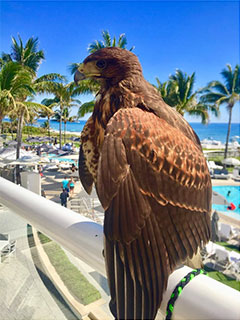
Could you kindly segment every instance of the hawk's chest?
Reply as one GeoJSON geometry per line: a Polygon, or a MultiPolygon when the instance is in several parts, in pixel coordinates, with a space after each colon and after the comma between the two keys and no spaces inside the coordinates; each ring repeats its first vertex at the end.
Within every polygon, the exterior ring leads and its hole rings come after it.
{"type": "Polygon", "coordinates": [[[106,94],[104,96],[98,95],[96,101],[94,110],[93,115],[87,122],[82,132],[81,139],[82,147],[85,159],[85,163],[95,182],[96,182],[97,178],[98,163],[103,143],[104,139],[105,131],[106,126],[109,119],[110,103],[110,95],[106,94]]]}

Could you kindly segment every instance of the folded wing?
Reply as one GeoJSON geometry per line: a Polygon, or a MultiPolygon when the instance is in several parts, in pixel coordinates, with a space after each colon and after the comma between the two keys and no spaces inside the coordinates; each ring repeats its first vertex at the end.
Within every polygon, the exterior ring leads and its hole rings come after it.
{"type": "Polygon", "coordinates": [[[154,319],[162,299],[162,295],[167,285],[168,276],[180,262],[193,255],[202,242],[206,243],[210,238],[211,182],[207,166],[200,147],[193,141],[186,137],[183,133],[155,115],[137,108],[119,110],[112,118],[108,124],[99,162],[97,180],[97,189],[100,200],[105,210],[104,232],[105,236],[105,252],[107,271],[112,300],[110,306],[117,319],[154,319]]]}

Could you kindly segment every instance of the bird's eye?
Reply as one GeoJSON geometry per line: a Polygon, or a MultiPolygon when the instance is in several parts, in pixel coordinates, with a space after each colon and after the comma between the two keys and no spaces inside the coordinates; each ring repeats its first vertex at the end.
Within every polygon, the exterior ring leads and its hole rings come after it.
{"type": "Polygon", "coordinates": [[[104,69],[105,68],[107,64],[105,60],[99,60],[96,62],[96,66],[101,69],[104,69]]]}

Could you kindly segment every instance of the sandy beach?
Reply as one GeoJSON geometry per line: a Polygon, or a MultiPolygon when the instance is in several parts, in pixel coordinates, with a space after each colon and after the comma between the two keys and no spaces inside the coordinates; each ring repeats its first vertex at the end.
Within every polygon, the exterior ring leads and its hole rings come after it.
{"type": "MultiPolygon", "coordinates": [[[[73,132],[75,131],[66,131],[66,134],[69,135],[79,136],[80,137],[81,136],[81,132],[79,131],[73,132]]],[[[53,132],[59,134],[59,130],[50,129],[50,132],[53,132]]]]}

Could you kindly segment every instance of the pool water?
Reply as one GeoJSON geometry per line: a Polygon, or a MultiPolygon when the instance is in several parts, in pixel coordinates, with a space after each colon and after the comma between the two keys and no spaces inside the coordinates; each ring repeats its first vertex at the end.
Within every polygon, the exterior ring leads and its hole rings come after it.
{"type": "Polygon", "coordinates": [[[239,206],[240,202],[240,186],[213,186],[212,189],[221,195],[225,197],[228,202],[229,203],[233,203],[236,207],[236,209],[234,210],[227,210],[227,206],[223,205],[219,205],[213,204],[212,207],[213,209],[218,210],[223,212],[234,213],[238,215],[238,216],[240,220],[240,210],[239,206]],[[230,190],[230,194],[228,196],[228,194],[230,190]]]}
{"type": "Polygon", "coordinates": [[[77,162],[71,159],[63,158],[59,157],[59,158],[55,156],[57,155],[53,154],[48,154],[48,158],[50,159],[57,160],[60,162],[66,162],[73,163],[77,162]]]}
{"type": "Polygon", "coordinates": [[[74,163],[77,162],[71,159],[59,158],[54,158],[54,157],[51,159],[58,160],[60,162],[65,162],[74,163]]]}

